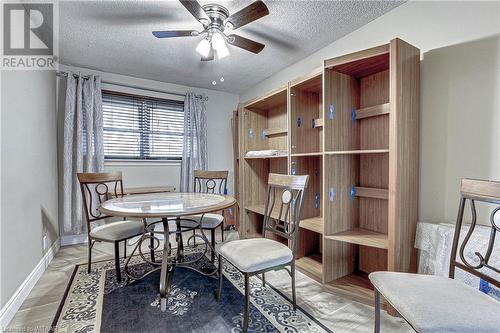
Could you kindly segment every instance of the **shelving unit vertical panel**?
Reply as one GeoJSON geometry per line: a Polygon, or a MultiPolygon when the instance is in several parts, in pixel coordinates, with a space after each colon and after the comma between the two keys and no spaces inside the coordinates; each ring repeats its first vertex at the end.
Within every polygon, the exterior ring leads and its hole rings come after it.
{"type": "Polygon", "coordinates": [[[324,117],[323,134],[325,138],[325,142],[324,151],[355,150],[360,149],[359,130],[359,126],[358,122],[353,122],[352,115],[352,111],[359,108],[359,87],[358,82],[355,78],[348,75],[336,72],[332,70],[326,69],[324,73],[325,78],[324,83],[325,87],[324,92],[325,96],[324,101],[324,117]]]}
{"type": "Polygon", "coordinates": [[[389,209],[388,226],[389,232],[388,269],[392,271],[416,272],[416,251],[413,245],[414,241],[418,210],[419,144],[419,100],[420,78],[420,50],[399,39],[395,39],[390,41],[391,87],[391,99],[389,149],[389,209]]]}
{"type": "MultiPolygon", "coordinates": [[[[325,204],[324,217],[325,235],[330,235],[336,233],[353,229],[359,226],[359,201],[351,196],[351,187],[359,182],[359,159],[356,155],[346,154],[348,155],[324,156],[325,162],[324,166],[325,170],[331,170],[331,172],[325,172],[324,195],[325,204]]],[[[354,245],[344,242],[328,240],[324,242],[324,281],[328,282],[352,273],[355,268],[356,249],[354,245]]]]}

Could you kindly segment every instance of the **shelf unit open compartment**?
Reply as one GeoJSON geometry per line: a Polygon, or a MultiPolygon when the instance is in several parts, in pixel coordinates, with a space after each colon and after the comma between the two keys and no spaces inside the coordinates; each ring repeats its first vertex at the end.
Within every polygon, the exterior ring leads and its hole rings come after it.
{"type": "Polygon", "coordinates": [[[278,150],[284,153],[277,158],[287,158],[288,136],[287,95],[287,89],[284,88],[255,101],[245,105],[244,110],[243,128],[245,132],[245,155],[248,151],[263,150],[278,150]]]}
{"type": "Polygon", "coordinates": [[[389,50],[389,44],[368,50],[361,54],[344,57],[325,62],[326,67],[324,72],[325,80],[325,102],[324,119],[325,141],[325,152],[332,154],[359,152],[365,153],[381,151],[388,151],[389,145],[389,119],[390,107],[389,94],[390,86],[389,67],[390,63],[389,50]]]}
{"type": "Polygon", "coordinates": [[[322,72],[319,71],[307,77],[291,82],[290,87],[290,110],[291,152],[292,156],[296,154],[306,154],[322,152],[323,119],[322,90],[322,72]]]}
{"type": "Polygon", "coordinates": [[[297,267],[304,273],[320,282],[322,281],[323,262],[322,257],[323,227],[322,200],[322,183],[323,175],[322,168],[323,156],[311,155],[313,156],[297,156],[291,157],[290,172],[293,175],[309,175],[309,181],[308,186],[304,193],[301,215],[299,235],[297,242],[297,267]]]}

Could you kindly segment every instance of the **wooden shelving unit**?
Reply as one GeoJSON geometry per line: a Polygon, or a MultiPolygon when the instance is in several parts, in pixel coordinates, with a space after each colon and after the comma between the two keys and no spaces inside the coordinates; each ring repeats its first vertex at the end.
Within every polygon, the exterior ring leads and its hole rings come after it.
{"type": "Polygon", "coordinates": [[[377,270],[411,272],[416,270],[416,254],[413,246],[417,215],[418,179],[418,149],[419,71],[420,51],[398,38],[387,44],[324,61],[322,68],[304,77],[289,82],[287,87],[240,105],[240,151],[267,149],[287,150],[287,156],[274,156],[266,158],[245,158],[240,163],[240,200],[245,209],[240,216],[242,237],[261,236],[267,178],[269,172],[310,175],[310,181],[305,193],[300,225],[296,264],[299,270],[320,282],[327,288],[350,296],[354,299],[373,304],[373,289],[367,278],[368,273],[377,270]]]}

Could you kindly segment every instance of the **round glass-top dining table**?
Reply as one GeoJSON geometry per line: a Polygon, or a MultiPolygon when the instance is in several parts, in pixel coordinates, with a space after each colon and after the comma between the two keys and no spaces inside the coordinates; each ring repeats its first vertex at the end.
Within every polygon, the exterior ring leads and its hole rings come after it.
{"type": "Polygon", "coordinates": [[[236,200],[230,196],[211,193],[164,193],[132,195],[116,198],[103,202],[99,208],[102,213],[111,216],[134,218],[141,218],[144,222],[144,232],[126,261],[124,268],[129,281],[139,280],[160,269],[160,302],[162,311],[166,310],[167,300],[171,290],[172,278],[175,268],[179,266],[193,269],[205,275],[217,275],[217,270],[214,265],[214,270],[208,274],[197,269],[193,264],[198,261],[206,259],[205,255],[208,250],[215,251],[201,228],[204,214],[223,210],[236,204],[236,200]],[[182,233],[191,230],[199,230],[191,237],[200,238],[204,243],[204,251],[194,258],[185,261],[184,252],[184,245],[182,239],[182,233]],[[137,251],[143,260],[155,267],[155,268],[140,276],[136,276],[129,268],[130,259],[136,255],[137,251]],[[160,246],[160,239],[155,235],[163,233],[163,252],[161,261],[156,261],[142,252],[142,244],[148,240],[151,252],[155,250],[160,246]],[[169,239],[170,234],[176,234],[177,250],[174,256],[172,253],[172,248],[169,239]],[[159,223],[163,223],[163,231],[157,231],[154,227],[159,223]],[[169,230],[169,221],[175,221],[175,230],[169,230]],[[161,220],[147,223],[147,218],[160,218],[161,220]],[[189,219],[193,215],[201,215],[201,218],[189,219]],[[190,221],[187,224],[181,221],[190,221]]]}

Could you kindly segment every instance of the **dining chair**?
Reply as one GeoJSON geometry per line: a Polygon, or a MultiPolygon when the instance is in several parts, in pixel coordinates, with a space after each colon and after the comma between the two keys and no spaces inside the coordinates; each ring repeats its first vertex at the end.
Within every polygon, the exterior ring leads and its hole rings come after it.
{"type": "Polygon", "coordinates": [[[461,186],[461,195],[452,246],[448,277],[407,273],[391,272],[375,272],[370,274],[369,278],[375,288],[375,333],[380,332],[380,299],[381,295],[394,307],[416,332],[500,332],[500,303],[482,292],[454,279],[456,267],[477,277],[488,283],[500,288],[500,267],[493,267],[489,261],[493,252],[496,233],[500,231],[500,206],[493,209],[490,215],[491,233],[484,255],[479,252],[474,252],[475,258],[465,254],[466,250],[471,250],[468,243],[477,223],[476,202],[483,202],[496,205],[500,205],[500,182],[466,179],[462,179],[461,186]],[[467,201],[469,201],[472,217],[471,223],[459,248],[464,212],[467,201]]]}
{"type": "MultiPolygon", "coordinates": [[[[216,171],[194,170],[194,178],[193,191],[201,193],[214,193],[224,195],[227,191],[227,183],[228,171],[216,171]]],[[[210,230],[211,234],[211,243],[213,249],[216,245],[216,229],[220,226],[222,242],[224,239],[224,217],[220,214],[208,213],[203,215],[201,228],[205,230],[210,230]]],[[[202,215],[196,215],[192,216],[187,216],[182,218],[181,225],[182,228],[186,227],[190,228],[195,227],[202,217],[202,215]]],[[[213,263],[215,259],[215,254],[212,250],[211,259],[213,263]]],[[[193,236],[193,243],[195,244],[195,239],[193,236]]],[[[193,235],[197,231],[193,230],[193,235]]]]}
{"type": "Polygon", "coordinates": [[[270,173],[268,182],[267,196],[265,206],[262,238],[236,240],[221,244],[218,248],[218,269],[219,279],[217,295],[218,302],[221,297],[223,276],[222,269],[222,257],[244,275],[245,292],[244,303],[243,332],[247,332],[249,323],[249,315],[250,287],[249,280],[251,276],[262,274],[262,282],[265,287],[265,272],[286,269],[291,276],[293,309],[296,310],[295,273],[295,259],[304,191],[308,183],[309,175],[303,175],[297,176],[276,174],[270,173]],[[267,232],[283,238],[290,242],[290,247],[278,241],[266,238],[267,232]],[[290,265],[290,271],[286,267],[290,265]]]}
{"type": "Polygon", "coordinates": [[[126,241],[130,238],[143,234],[144,224],[142,221],[132,220],[126,220],[108,223],[93,227],[98,221],[112,217],[101,213],[98,209],[100,204],[109,199],[123,197],[123,185],[121,172],[112,172],[108,173],[76,173],[79,180],[87,226],[88,242],[88,274],[91,271],[92,249],[95,242],[106,242],[114,244],[114,250],[116,274],[117,281],[121,282],[119,244],[122,240],[124,244],[124,256],[126,256],[126,241]]]}

